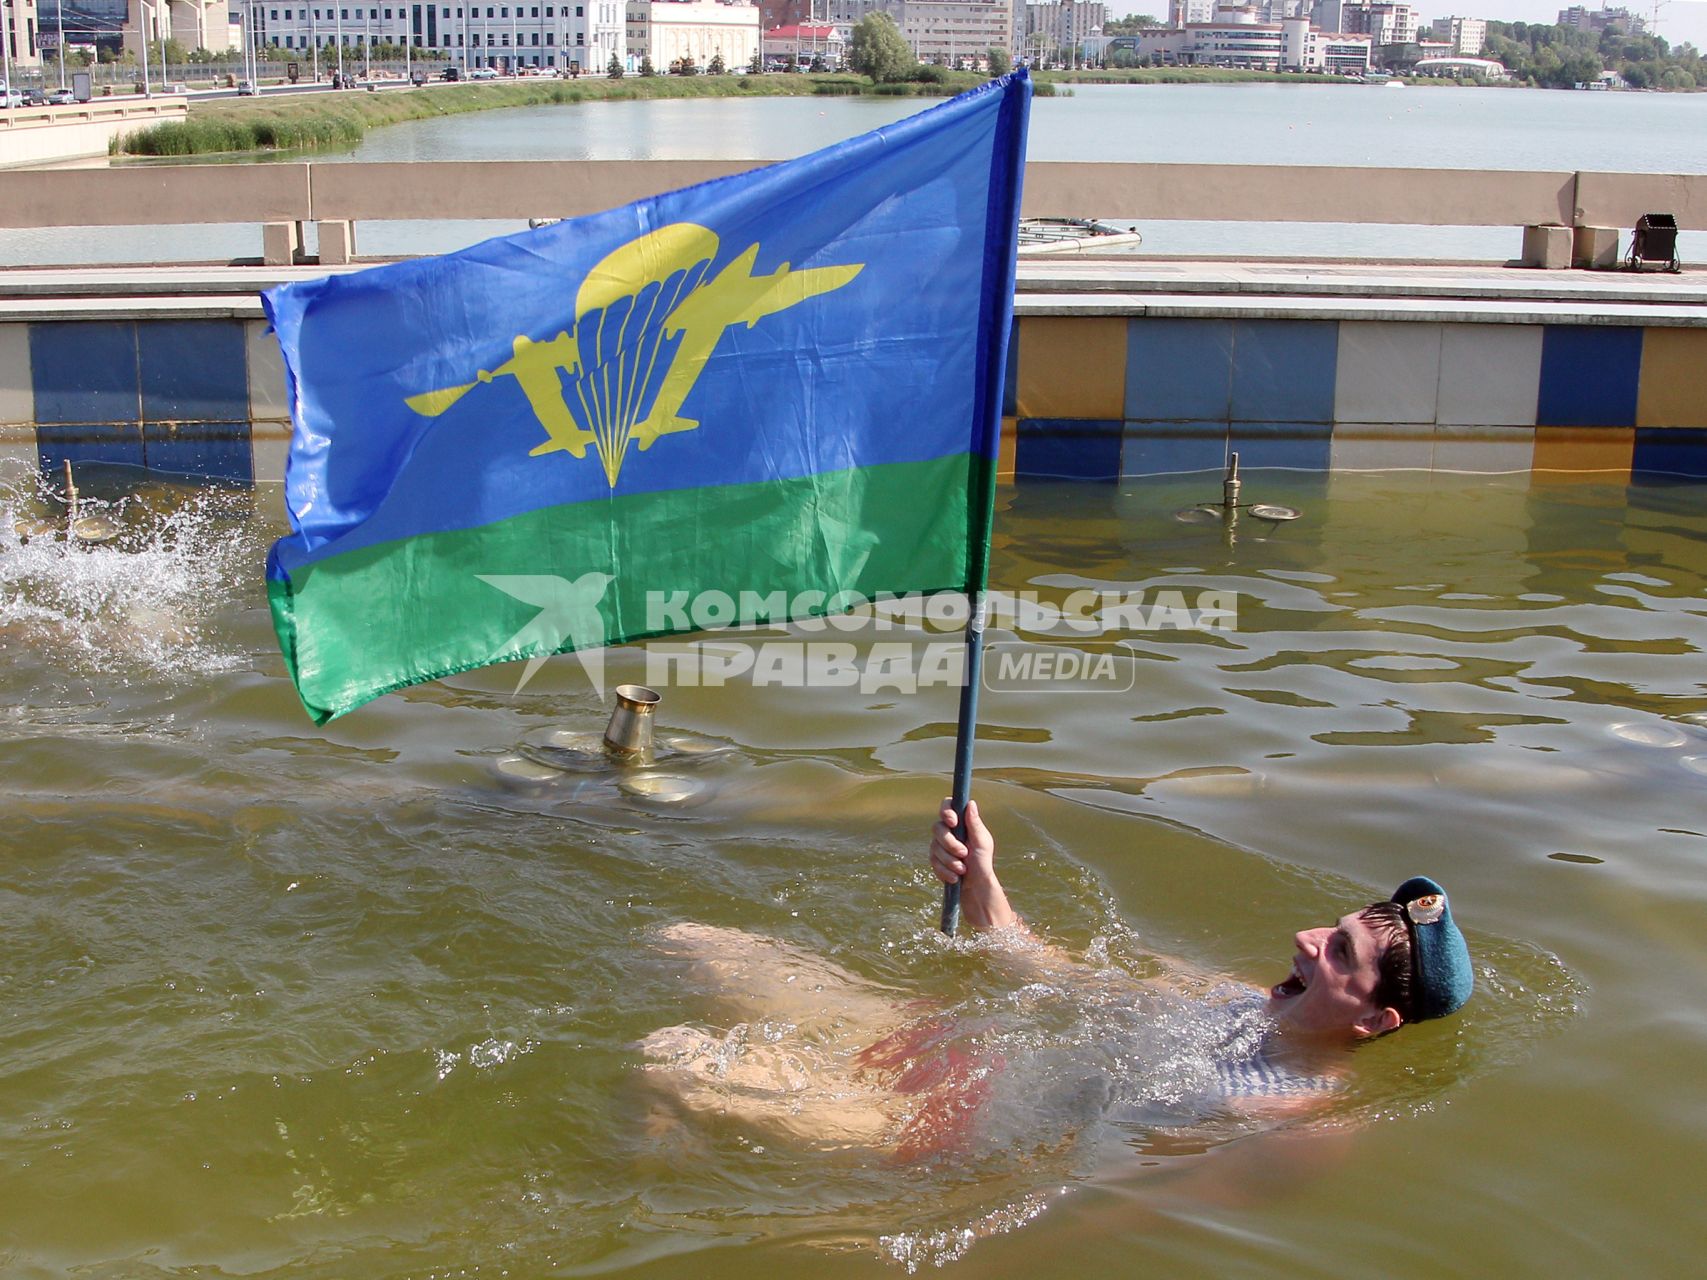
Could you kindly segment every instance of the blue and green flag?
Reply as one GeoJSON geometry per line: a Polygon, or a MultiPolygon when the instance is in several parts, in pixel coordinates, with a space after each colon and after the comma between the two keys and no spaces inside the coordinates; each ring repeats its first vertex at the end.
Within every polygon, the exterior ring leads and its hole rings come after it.
{"type": "Polygon", "coordinates": [[[291,533],[274,545],[267,568],[272,615],[291,674],[307,710],[322,723],[393,689],[477,667],[660,634],[648,597],[698,591],[786,593],[801,617],[832,607],[837,595],[982,588],[1015,270],[1017,222],[1030,85],[1022,70],[901,122],[792,161],[431,258],[273,289],[263,299],[284,353],[294,428],[285,481],[291,533]],[[553,583],[578,587],[588,606],[575,626],[546,625],[553,583]]]}

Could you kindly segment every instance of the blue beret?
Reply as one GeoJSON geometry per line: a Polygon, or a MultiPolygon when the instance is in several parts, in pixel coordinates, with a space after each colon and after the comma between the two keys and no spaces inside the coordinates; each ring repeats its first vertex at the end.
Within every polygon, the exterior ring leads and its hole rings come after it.
{"type": "Polygon", "coordinates": [[[1444,1016],[1457,1010],[1468,1000],[1473,988],[1473,971],[1468,947],[1453,919],[1445,890],[1430,878],[1420,876],[1409,879],[1396,890],[1390,900],[1401,907],[1412,940],[1412,1018],[1419,1021],[1444,1016]]]}

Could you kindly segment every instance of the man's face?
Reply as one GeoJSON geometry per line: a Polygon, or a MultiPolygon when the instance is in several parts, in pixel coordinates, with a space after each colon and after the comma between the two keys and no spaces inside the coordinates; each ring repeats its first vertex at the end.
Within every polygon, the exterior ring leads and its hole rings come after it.
{"type": "Polygon", "coordinates": [[[1399,1026],[1402,1020],[1396,1011],[1377,1005],[1373,998],[1379,979],[1379,962],[1386,943],[1356,913],[1341,918],[1336,926],[1305,930],[1296,935],[1292,974],[1270,990],[1269,1010],[1283,1026],[1312,1034],[1347,1034],[1357,1037],[1375,1036],[1399,1026]]]}

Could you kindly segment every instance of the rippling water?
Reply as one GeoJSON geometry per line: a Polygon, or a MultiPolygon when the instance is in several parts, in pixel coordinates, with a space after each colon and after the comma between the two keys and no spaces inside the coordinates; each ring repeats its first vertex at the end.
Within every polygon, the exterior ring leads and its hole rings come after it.
{"type": "MultiPolygon", "coordinates": [[[[1139,633],[1131,691],[1099,695],[986,694],[977,792],[1001,839],[1008,887],[1031,921],[1103,975],[1090,989],[1013,974],[977,945],[942,941],[921,838],[950,761],[954,696],[732,686],[669,690],[662,721],[722,746],[693,767],[708,792],[693,806],[647,806],[598,776],[520,790],[497,783],[492,763],[547,726],[598,729],[605,713],[574,662],[555,660],[518,696],[511,668],[405,690],[318,731],[294,703],[267,623],[260,570],[278,502],[148,490],[127,499],[125,542],[89,552],[10,532],[33,497],[19,481],[0,500],[0,760],[7,791],[0,833],[0,1270],[9,1276],[373,1276],[874,1274],[945,1261],[964,1274],[1658,1274],[1704,1241],[1684,1170],[1699,1163],[1707,1121],[1695,1085],[1706,1044],[1706,771],[1702,489],[1549,484],[1528,478],[1253,474],[1245,494],[1305,512],[1271,531],[1181,525],[1171,513],[1216,493],[1215,477],[1003,491],[993,582],[1059,599],[1080,586],[1236,591],[1236,631],[1139,633]],[[661,1105],[638,1042],[660,1028],[685,1025],[736,1055],[775,1045],[811,1059],[838,1050],[832,1006],[704,980],[668,944],[681,921],[757,933],[824,959],[1005,1066],[969,1146],[910,1164],[661,1105]],[[1179,1100],[1215,1052],[1213,1030],[1185,1007],[1115,995],[1174,955],[1206,970],[1266,984],[1285,972],[1291,931],[1349,910],[1420,870],[1448,884],[1479,959],[1479,994],[1461,1017],[1405,1031],[1349,1055],[1345,1091],[1324,1113],[1274,1130],[1179,1100]]],[[[611,654],[612,679],[644,674],[640,650],[611,654]]]]}

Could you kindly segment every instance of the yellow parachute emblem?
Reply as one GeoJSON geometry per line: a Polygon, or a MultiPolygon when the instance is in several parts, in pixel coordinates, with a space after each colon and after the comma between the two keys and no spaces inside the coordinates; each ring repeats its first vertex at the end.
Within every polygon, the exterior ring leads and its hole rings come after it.
{"type": "Polygon", "coordinates": [[[514,376],[548,438],[530,456],[564,450],[579,460],[591,444],[598,454],[609,485],[614,488],[630,443],[645,451],[662,435],[694,429],[700,422],[681,416],[681,409],[725,329],[741,322],[752,328],[760,319],[846,285],[860,273],[864,263],[793,271],[787,262],[768,275],[752,274],[760,245],[753,244],[713,276],[710,271],[720,244],[716,234],[703,226],[679,222],[645,234],[612,252],[590,270],[576,294],[574,328],[542,343],[515,336],[512,358],[492,370],[479,370],[473,381],[408,397],[405,404],[421,416],[437,417],[481,383],[514,376]]]}

